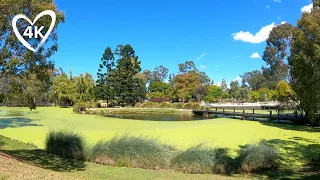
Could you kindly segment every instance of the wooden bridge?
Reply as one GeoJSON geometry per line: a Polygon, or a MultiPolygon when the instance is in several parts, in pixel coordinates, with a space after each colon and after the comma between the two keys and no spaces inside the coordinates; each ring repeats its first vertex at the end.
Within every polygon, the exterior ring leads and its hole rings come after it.
{"type": "Polygon", "coordinates": [[[207,109],[209,110],[193,110],[193,114],[207,116],[211,114],[216,115],[220,115],[223,117],[230,117],[234,118],[236,117],[240,117],[245,120],[246,119],[256,119],[254,118],[268,119],[269,121],[276,120],[286,120],[294,122],[300,121],[305,119],[305,117],[297,115],[298,114],[280,114],[280,110],[269,110],[269,114],[265,114],[257,113],[254,111],[262,109],[257,107],[256,106],[256,110],[254,107],[241,107],[237,106],[239,107],[215,107],[215,110],[207,109]],[[239,112],[240,109],[243,112],[239,112]],[[239,111],[237,113],[236,109],[237,110],[239,111]]]}

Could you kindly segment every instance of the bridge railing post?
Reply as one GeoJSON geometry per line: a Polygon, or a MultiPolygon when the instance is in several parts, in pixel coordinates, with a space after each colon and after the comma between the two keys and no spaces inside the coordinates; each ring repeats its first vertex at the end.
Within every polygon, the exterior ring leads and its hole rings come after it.
{"type": "Polygon", "coordinates": [[[272,110],[270,110],[269,122],[270,121],[272,120],[272,110]]]}
{"type": "Polygon", "coordinates": [[[245,110],[243,109],[242,119],[245,120],[245,110]]]}
{"type": "Polygon", "coordinates": [[[253,107],[253,120],[255,120],[254,113],[255,115],[255,109],[253,107]]]}
{"type": "Polygon", "coordinates": [[[225,108],[223,108],[223,119],[225,116],[225,108]]]}

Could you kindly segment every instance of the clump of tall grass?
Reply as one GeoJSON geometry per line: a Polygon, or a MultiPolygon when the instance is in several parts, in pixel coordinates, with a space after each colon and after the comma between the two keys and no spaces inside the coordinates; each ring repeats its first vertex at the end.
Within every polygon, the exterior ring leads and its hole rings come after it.
{"type": "Polygon", "coordinates": [[[180,153],[171,160],[171,166],[174,170],[181,171],[187,173],[202,174],[209,173],[224,174],[228,174],[232,172],[233,158],[229,157],[227,149],[221,148],[206,148],[201,144],[190,148],[180,153]]]}
{"type": "Polygon", "coordinates": [[[176,150],[172,147],[161,143],[156,139],[146,137],[136,136],[123,135],[119,136],[114,136],[111,140],[107,141],[100,141],[93,146],[88,152],[88,160],[96,163],[116,166],[131,167],[150,169],[165,169],[169,167],[170,159],[175,151],[176,150]]]}
{"type": "Polygon", "coordinates": [[[280,157],[279,152],[275,147],[268,145],[264,142],[262,140],[262,142],[256,145],[248,145],[239,151],[238,157],[236,159],[238,169],[238,173],[246,173],[261,172],[267,170],[273,170],[278,168],[279,166],[280,157]]]}
{"type": "Polygon", "coordinates": [[[51,130],[47,135],[45,142],[45,148],[46,152],[50,154],[54,154],[62,157],[74,159],[78,159],[83,160],[84,158],[84,141],[81,135],[78,134],[71,130],[51,130]]]}

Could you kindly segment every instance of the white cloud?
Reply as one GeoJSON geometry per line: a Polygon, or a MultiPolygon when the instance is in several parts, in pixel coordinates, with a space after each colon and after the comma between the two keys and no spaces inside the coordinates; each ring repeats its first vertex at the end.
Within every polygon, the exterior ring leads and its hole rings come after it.
{"type": "Polygon", "coordinates": [[[196,57],[196,60],[200,60],[202,58],[206,55],[206,52],[202,53],[199,57],[196,57]]]}
{"type": "Polygon", "coordinates": [[[300,10],[304,13],[306,12],[310,13],[313,7],[313,3],[310,4],[305,6],[300,10]]]}
{"type": "Polygon", "coordinates": [[[202,65],[200,65],[200,69],[206,69],[207,67],[208,66],[202,65]]]}
{"type": "Polygon", "coordinates": [[[275,2],[281,3],[281,0],[272,0],[275,2]]]}
{"type": "Polygon", "coordinates": [[[281,24],[287,24],[287,22],[286,21],[282,21],[281,24]]]}
{"type": "Polygon", "coordinates": [[[250,57],[254,59],[260,58],[260,56],[258,52],[254,52],[256,53],[253,53],[250,57]]]}
{"type": "Polygon", "coordinates": [[[241,82],[242,80],[243,79],[239,76],[237,77],[236,77],[234,81],[236,81],[241,82]]]}
{"type": "Polygon", "coordinates": [[[255,43],[255,44],[263,42],[268,38],[271,30],[275,27],[275,23],[272,23],[272,24],[262,27],[259,32],[258,32],[254,35],[248,31],[246,32],[241,31],[236,33],[233,33],[232,35],[234,39],[234,40],[238,40],[251,43],[255,43]]]}
{"type": "Polygon", "coordinates": [[[267,5],[266,8],[269,9],[270,7],[271,6],[267,5]]]}
{"type": "Polygon", "coordinates": [[[214,84],[217,86],[220,86],[221,87],[222,82],[220,81],[214,84]]]}

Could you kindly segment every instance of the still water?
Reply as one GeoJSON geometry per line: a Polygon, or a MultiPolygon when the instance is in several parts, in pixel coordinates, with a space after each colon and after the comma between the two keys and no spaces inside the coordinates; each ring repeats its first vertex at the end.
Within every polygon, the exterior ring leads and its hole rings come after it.
{"type": "Polygon", "coordinates": [[[125,119],[141,120],[154,121],[183,121],[198,120],[202,120],[213,119],[214,117],[215,116],[211,116],[207,117],[194,115],[192,116],[174,115],[161,115],[143,114],[120,114],[122,115],[116,114],[118,115],[104,115],[107,117],[125,119]]]}

